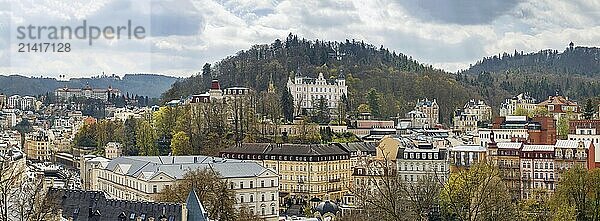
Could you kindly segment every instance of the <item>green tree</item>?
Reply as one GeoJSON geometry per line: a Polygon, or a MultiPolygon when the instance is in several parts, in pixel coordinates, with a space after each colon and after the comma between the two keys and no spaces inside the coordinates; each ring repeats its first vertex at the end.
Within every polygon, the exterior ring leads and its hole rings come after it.
{"type": "Polygon", "coordinates": [[[529,111],[526,109],[521,107],[517,107],[513,113],[514,116],[529,116],[529,111]]]}
{"type": "Polygon", "coordinates": [[[367,93],[367,98],[368,104],[371,110],[371,114],[375,117],[380,118],[378,117],[382,117],[380,99],[381,101],[381,94],[377,92],[378,91],[374,88],[371,88],[367,93]]]}
{"type": "Polygon", "coordinates": [[[536,107],[532,112],[531,114],[530,112],[530,117],[547,117],[551,116],[551,115],[548,109],[544,107],[536,107]]]}
{"type": "Polygon", "coordinates": [[[560,116],[557,122],[557,126],[558,134],[559,138],[564,139],[566,139],[569,131],[569,118],[570,120],[569,114],[561,116],[560,116]]]}
{"type": "Polygon", "coordinates": [[[600,170],[598,169],[587,170],[580,165],[575,165],[574,167],[566,171],[561,177],[560,183],[552,197],[551,208],[552,211],[558,211],[554,215],[554,220],[591,220],[596,221],[600,220],[600,170]]]}
{"type": "Polygon", "coordinates": [[[596,112],[596,108],[593,103],[592,99],[587,98],[583,113],[583,118],[589,120],[591,120],[594,116],[596,112]]]}
{"type": "Polygon", "coordinates": [[[358,107],[358,112],[361,113],[371,113],[371,109],[369,105],[367,104],[360,104],[358,107]]]}
{"type": "Polygon", "coordinates": [[[220,179],[219,174],[209,169],[198,169],[188,171],[184,174],[183,178],[176,181],[174,185],[164,188],[160,193],[157,200],[163,202],[185,203],[188,195],[192,188],[194,189],[199,199],[204,205],[211,220],[220,220],[231,221],[236,220],[237,215],[234,206],[236,201],[234,193],[231,189],[228,188],[228,182],[224,179],[220,179]]]}
{"type": "Polygon", "coordinates": [[[289,122],[293,121],[294,117],[294,101],[292,95],[286,86],[281,96],[281,107],[282,105],[284,119],[288,122],[289,122]]]}
{"type": "Polygon", "coordinates": [[[329,112],[328,100],[324,97],[322,97],[317,100],[317,105],[315,111],[313,112],[312,121],[319,124],[328,124],[330,120],[330,110],[329,112]]]}
{"type": "Polygon", "coordinates": [[[181,131],[176,133],[175,134],[171,141],[171,150],[173,155],[192,155],[193,153],[192,147],[190,141],[190,139],[185,132],[181,131]]]}
{"type": "Polygon", "coordinates": [[[157,143],[157,137],[156,132],[152,126],[147,119],[139,121],[137,125],[136,132],[136,143],[139,150],[140,155],[145,156],[155,156],[159,154],[157,143]]]}

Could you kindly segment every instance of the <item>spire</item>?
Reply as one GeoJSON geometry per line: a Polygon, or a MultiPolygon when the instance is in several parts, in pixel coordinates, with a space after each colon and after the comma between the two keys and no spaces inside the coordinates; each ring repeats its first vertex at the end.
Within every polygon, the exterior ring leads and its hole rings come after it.
{"type": "Polygon", "coordinates": [[[275,88],[272,77],[272,73],[270,76],[270,78],[267,91],[269,93],[275,93],[275,88]]]}
{"type": "Polygon", "coordinates": [[[188,220],[191,221],[207,221],[208,219],[208,215],[197,195],[194,188],[192,188],[192,189],[189,193],[186,202],[186,207],[188,210],[188,220]]]}

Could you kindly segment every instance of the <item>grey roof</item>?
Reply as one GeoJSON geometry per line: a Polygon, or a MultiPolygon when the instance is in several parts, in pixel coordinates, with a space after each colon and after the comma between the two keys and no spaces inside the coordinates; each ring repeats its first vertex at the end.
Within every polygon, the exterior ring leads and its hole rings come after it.
{"type": "Polygon", "coordinates": [[[141,174],[144,176],[144,179],[151,179],[158,174],[162,173],[175,179],[181,179],[186,172],[192,170],[208,168],[218,173],[224,178],[243,177],[251,177],[256,176],[262,173],[267,169],[254,162],[205,156],[122,156],[112,160],[107,164],[106,169],[113,171],[118,167],[128,176],[137,177],[141,174]]]}
{"type": "Polygon", "coordinates": [[[226,149],[220,153],[235,153],[258,154],[280,155],[285,156],[293,155],[298,156],[317,156],[340,155],[347,155],[350,153],[338,144],[333,143],[327,144],[284,144],[262,143],[243,143],[243,144],[234,146],[226,149]]]}
{"type": "Polygon", "coordinates": [[[186,206],[188,210],[188,221],[208,221],[208,215],[202,204],[199,199],[194,189],[191,190],[186,201],[186,206]]]}
{"type": "Polygon", "coordinates": [[[73,218],[73,220],[98,220],[107,221],[122,220],[123,215],[126,220],[134,220],[139,217],[146,221],[149,217],[153,217],[157,220],[162,217],[167,218],[168,221],[182,221],[182,205],[174,203],[161,203],[134,201],[107,199],[103,192],[97,191],[71,190],[54,188],[50,188],[46,196],[49,201],[57,204],[62,211],[63,218],[73,218]]]}

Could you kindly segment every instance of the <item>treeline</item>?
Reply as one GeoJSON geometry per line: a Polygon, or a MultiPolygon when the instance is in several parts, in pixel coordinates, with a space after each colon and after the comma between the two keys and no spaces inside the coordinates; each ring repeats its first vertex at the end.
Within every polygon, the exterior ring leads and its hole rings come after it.
{"type": "Polygon", "coordinates": [[[151,98],[158,98],[164,91],[168,90],[171,86],[178,78],[169,76],[150,74],[125,74],[122,78],[114,75],[110,76],[98,76],[87,78],[73,78],[66,81],[58,79],[40,76],[41,77],[28,77],[17,75],[4,76],[0,74],[0,92],[9,96],[15,94],[32,96],[49,92],[52,93],[58,88],[62,88],[66,86],[72,88],[82,88],[88,84],[94,88],[106,88],[110,86],[118,89],[123,93],[138,94],[141,96],[147,96],[151,98]]]}
{"type": "Polygon", "coordinates": [[[533,53],[523,54],[525,53],[515,51],[513,54],[505,53],[484,58],[473,65],[469,69],[464,71],[464,73],[477,74],[484,72],[500,72],[508,70],[517,70],[521,72],[534,73],[562,73],[566,75],[582,75],[590,77],[596,77],[600,76],[600,48],[594,47],[575,47],[572,49],[568,48],[560,54],[558,50],[548,49],[533,53]]]}
{"type": "Polygon", "coordinates": [[[582,101],[588,98],[593,98],[600,94],[600,48],[592,47],[576,47],[572,49],[568,48],[560,54],[557,50],[544,50],[534,53],[525,54],[522,52],[506,53],[485,58],[466,70],[461,71],[455,76],[458,81],[475,88],[478,93],[489,101],[494,107],[498,107],[503,100],[517,94],[526,92],[539,101],[546,100],[548,96],[558,94],[582,101]]]}
{"type": "Polygon", "coordinates": [[[166,101],[204,92],[209,86],[211,79],[219,79],[222,86],[242,86],[249,87],[259,92],[267,90],[269,82],[273,82],[280,97],[283,92],[289,77],[293,75],[316,77],[319,72],[323,73],[326,78],[337,78],[340,74],[346,77],[349,89],[348,94],[348,115],[357,114],[359,105],[369,103],[368,91],[374,91],[380,106],[373,115],[378,118],[388,118],[403,114],[414,108],[415,101],[426,97],[441,100],[440,109],[443,122],[449,122],[451,114],[455,107],[461,106],[473,95],[450,74],[419,63],[410,57],[383,47],[378,47],[360,41],[350,40],[343,42],[337,42],[317,40],[311,41],[291,34],[282,41],[278,39],[270,44],[252,46],[249,50],[240,51],[236,55],[225,58],[214,65],[206,64],[201,72],[189,78],[177,82],[161,97],[166,101]]]}

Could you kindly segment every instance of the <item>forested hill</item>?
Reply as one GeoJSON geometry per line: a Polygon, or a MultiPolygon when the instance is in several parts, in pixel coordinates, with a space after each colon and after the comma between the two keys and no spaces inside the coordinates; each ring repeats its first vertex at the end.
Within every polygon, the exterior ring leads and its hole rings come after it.
{"type": "Polygon", "coordinates": [[[127,74],[122,77],[116,76],[99,76],[87,78],[73,78],[68,81],[60,81],[54,78],[34,77],[28,77],[17,75],[4,76],[0,74],[0,93],[11,95],[15,94],[24,95],[40,95],[54,92],[57,88],[66,86],[74,88],[81,88],[88,84],[95,88],[106,88],[109,86],[120,89],[123,93],[127,93],[134,95],[147,96],[151,98],[158,98],[165,91],[170,88],[171,84],[178,79],[175,77],[151,74],[127,74]]]}
{"type": "Polygon", "coordinates": [[[173,84],[172,88],[163,95],[163,101],[187,96],[205,91],[213,78],[218,79],[223,87],[236,86],[243,86],[252,88],[259,92],[266,90],[269,82],[273,81],[280,95],[284,89],[289,76],[299,71],[301,75],[315,77],[320,71],[327,77],[336,77],[341,73],[345,74],[349,90],[350,113],[355,112],[360,104],[370,104],[372,109],[379,109],[374,112],[375,117],[384,118],[401,115],[413,108],[416,100],[425,98],[442,100],[440,104],[442,122],[449,122],[449,117],[454,108],[462,105],[471,97],[480,98],[476,95],[470,94],[465,87],[458,83],[453,75],[420,63],[406,55],[359,41],[349,40],[338,42],[303,39],[291,34],[284,40],[277,39],[272,44],[257,45],[222,60],[213,65],[207,64],[199,74],[173,84]],[[373,96],[367,97],[369,90],[373,96]],[[373,99],[379,102],[373,103],[373,99]]]}
{"type": "Polygon", "coordinates": [[[597,98],[600,93],[600,48],[594,47],[569,47],[561,53],[556,50],[549,49],[527,54],[516,51],[512,54],[505,53],[491,57],[487,57],[473,65],[468,69],[457,73],[457,79],[464,84],[477,88],[477,92],[484,97],[494,106],[498,106],[506,98],[519,93],[527,92],[540,101],[545,99],[550,95],[558,94],[567,96],[571,99],[577,100],[581,103],[588,98],[597,98]]]}
{"type": "Polygon", "coordinates": [[[503,72],[509,70],[513,70],[522,72],[537,73],[575,74],[592,77],[600,77],[600,48],[594,47],[575,47],[566,49],[561,53],[557,50],[548,49],[533,53],[523,54],[525,53],[516,51],[512,54],[506,53],[487,57],[473,65],[463,73],[475,74],[479,74],[483,72],[503,72]]]}

